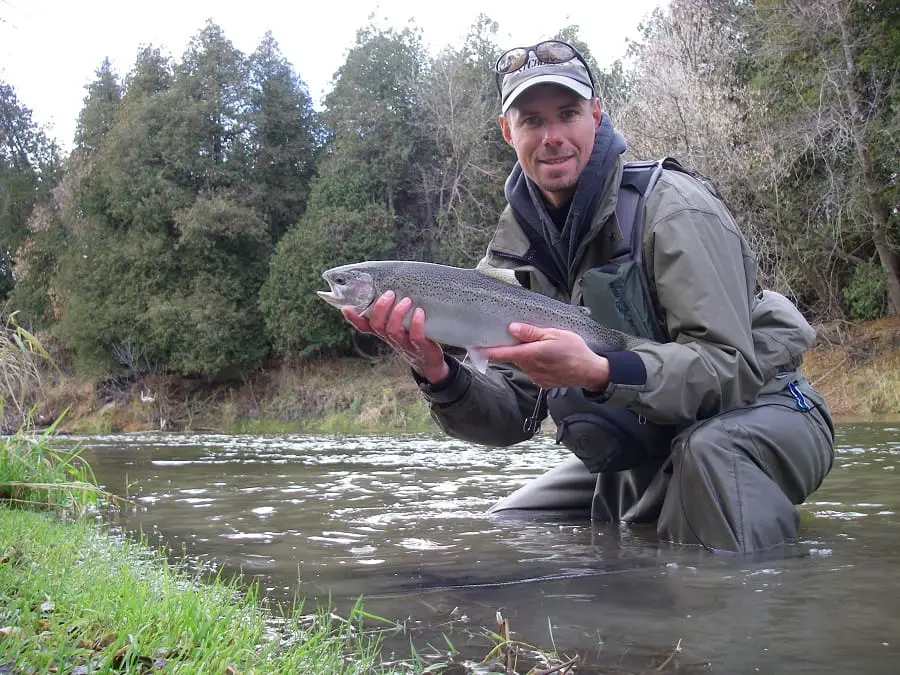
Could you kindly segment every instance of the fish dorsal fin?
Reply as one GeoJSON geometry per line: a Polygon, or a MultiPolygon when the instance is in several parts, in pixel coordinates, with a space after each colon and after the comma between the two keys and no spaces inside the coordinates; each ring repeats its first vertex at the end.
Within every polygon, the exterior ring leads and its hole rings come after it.
{"type": "Polygon", "coordinates": [[[486,266],[476,267],[476,271],[484,276],[489,277],[508,284],[516,286],[520,286],[520,285],[515,275],[515,271],[510,269],[504,269],[486,266]]]}

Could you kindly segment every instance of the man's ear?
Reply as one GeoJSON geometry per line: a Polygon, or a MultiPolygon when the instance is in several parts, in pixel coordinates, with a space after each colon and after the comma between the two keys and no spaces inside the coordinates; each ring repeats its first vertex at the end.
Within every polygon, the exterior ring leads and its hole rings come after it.
{"type": "Polygon", "coordinates": [[[592,101],[592,116],[595,122],[595,131],[600,125],[602,114],[602,104],[599,98],[595,97],[592,101]]]}
{"type": "Polygon", "coordinates": [[[511,131],[509,121],[505,115],[501,114],[498,119],[498,122],[504,139],[508,144],[512,146],[511,131]]]}

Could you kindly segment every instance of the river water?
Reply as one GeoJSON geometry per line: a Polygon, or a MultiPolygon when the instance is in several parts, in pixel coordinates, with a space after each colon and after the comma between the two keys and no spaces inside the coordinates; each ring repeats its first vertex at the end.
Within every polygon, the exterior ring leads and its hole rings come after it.
{"type": "MultiPolygon", "coordinates": [[[[499,520],[484,513],[491,504],[567,455],[547,437],[506,449],[487,449],[440,437],[231,436],[221,435],[123,434],[62,439],[80,444],[100,483],[115,493],[130,495],[140,507],[120,515],[119,526],[129,532],[143,531],[153,545],[164,545],[198,565],[258,579],[265,596],[281,601],[298,595],[335,604],[340,613],[362,594],[367,611],[406,622],[416,645],[445,644],[441,634],[448,634],[456,647],[483,657],[491,643],[478,628],[494,626],[498,609],[508,619],[514,638],[620,669],[613,672],[640,672],[680,642],[682,672],[760,673],[899,673],[900,667],[900,425],[841,425],[836,465],[823,486],[803,508],[802,542],[767,560],[719,556],[658,544],[652,527],[621,528],[584,522],[499,520]]],[[[409,633],[397,649],[409,651],[409,633]]]]}

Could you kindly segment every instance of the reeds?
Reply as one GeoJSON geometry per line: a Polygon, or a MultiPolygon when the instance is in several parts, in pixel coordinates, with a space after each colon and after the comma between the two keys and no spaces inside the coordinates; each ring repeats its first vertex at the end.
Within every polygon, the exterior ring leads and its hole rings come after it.
{"type": "Polygon", "coordinates": [[[62,451],[53,447],[53,435],[60,419],[39,434],[29,433],[24,425],[11,437],[0,439],[0,504],[15,507],[24,507],[55,510],[64,516],[78,516],[89,510],[94,510],[101,501],[117,505],[118,498],[98,487],[90,466],[81,459],[79,450],[62,451]]]}
{"type": "Polygon", "coordinates": [[[5,326],[0,326],[0,433],[8,432],[24,423],[42,388],[40,364],[44,361],[49,361],[49,356],[40,343],[31,333],[16,324],[14,312],[7,318],[5,326]]]}

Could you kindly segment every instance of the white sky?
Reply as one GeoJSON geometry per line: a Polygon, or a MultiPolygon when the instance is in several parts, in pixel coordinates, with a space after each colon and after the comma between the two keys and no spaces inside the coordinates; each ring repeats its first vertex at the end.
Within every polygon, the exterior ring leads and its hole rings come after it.
{"type": "Polygon", "coordinates": [[[86,90],[102,60],[107,56],[121,78],[131,69],[140,45],[153,44],[179,61],[190,39],[202,29],[207,19],[213,19],[236,48],[247,54],[252,53],[267,30],[271,30],[283,54],[307,85],[316,105],[354,42],[356,33],[373,13],[378,25],[403,26],[413,18],[432,53],[449,44],[457,45],[481,11],[499,23],[498,44],[503,48],[532,44],[571,23],[581,26],[580,34],[602,67],[624,54],[625,37],[637,37],[637,24],[657,6],[668,0],[574,0],[552,3],[529,0],[496,4],[481,0],[386,0],[363,2],[356,0],[249,0],[156,0],[151,3],[105,0],[0,0],[0,78],[14,87],[20,104],[32,110],[33,120],[68,150],[86,90]]]}

